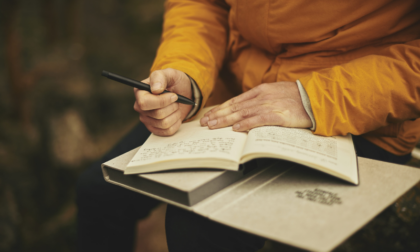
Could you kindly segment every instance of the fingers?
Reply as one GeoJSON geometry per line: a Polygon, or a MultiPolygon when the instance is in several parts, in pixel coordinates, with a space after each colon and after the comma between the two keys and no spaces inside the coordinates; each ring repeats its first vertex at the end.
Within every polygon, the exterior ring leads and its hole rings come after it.
{"type": "Polygon", "coordinates": [[[260,101],[255,99],[251,99],[251,100],[231,104],[230,106],[223,108],[220,109],[208,115],[209,121],[225,116],[235,113],[242,111],[240,110],[246,110],[240,113],[246,113],[243,115],[247,116],[248,114],[246,109],[257,106],[263,106],[264,104],[260,101]]]}
{"type": "Polygon", "coordinates": [[[238,109],[238,111],[232,113],[228,112],[225,112],[225,110],[229,110],[230,112],[230,108],[227,108],[223,110],[220,110],[214,113],[220,113],[218,114],[226,113],[226,115],[218,116],[212,114],[209,116],[209,120],[207,124],[210,129],[213,129],[225,127],[233,125],[245,119],[266,113],[269,113],[271,109],[270,108],[263,105],[259,106],[252,106],[246,107],[242,109],[238,109]]]}
{"type": "Polygon", "coordinates": [[[159,109],[147,110],[142,110],[138,102],[134,102],[134,110],[140,113],[139,117],[140,121],[146,126],[148,130],[154,134],[161,136],[170,136],[176,133],[180,126],[182,122],[181,110],[179,110],[179,103],[172,103],[165,107],[159,109]]]}
{"type": "Polygon", "coordinates": [[[284,115],[280,114],[272,113],[264,113],[266,114],[262,114],[251,117],[234,124],[232,128],[235,131],[247,131],[253,128],[263,126],[271,126],[269,125],[278,126],[285,126],[285,119],[284,115]]]}
{"type": "Polygon", "coordinates": [[[286,127],[305,128],[311,127],[312,123],[308,115],[303,106],[297,85],[293,82],[278,82],[274,83],[262,84],[228,101],[206,113],[200,122],[202,126],[206,125],[211,129],[215,129],[233,125],[233,130],[238,131],[246,131],[252,128],[267,125],[274,125],[286,127]]]}
{"type": "Polygon", "coordinates": [[[173,103],[163,108],[153,110],[145,111],[141,110],[137,102],[135,102],[134,105],[134,110],[149,117],[156,119],[163,119],[168,116],[172,114],[174,112],[179,109],[179,104],[177,103],[173,103]]]}
{"type": "Polygon", "coordinates": [[[144,123],[146,125],[150,125],[154,127],[155,128],[163,129],[167,129],[171,127],[173,125],[179,120],[180,120],[180,113],[181,112],[177,111],[168,116],[163,119],[157,119],[141,114],[139,117],[140,121],[144,123]]]}
{"type": "Polygon", "coordinates": [[[219,126],[222,127],[229,126],[231,125],[239,120],[252,116],[263,108],[259,107],[264,105],[256,99],[252,99],[236,103],[232,103],[228,106],[220,108],[220,106],[206,113],[205,115],[200,121],[201,126],[208,126],[211,128],[219,125],[218,118],[220,118],[220,121],[223,122],[223,126],[219,126]],[[253,107],[258,107],[258,109],[248,109],[253,107]],[[226,124],[230,122],[232,124],[226,124]]]}
{"type": "Polygon", "coordinates": [[[176,94],[172,93],[166,93],[159,95],[154,95],[149,93],[149,92],[141,90],[139,90],[135,92],[136,100],[136,104],[138,104],[134,106],[134,108],[137,112],[143,111],[147,111],[166,107],[175,102],[178,98],[176,94]]]}
{"type": "MultiPolygon", "coordinates": [[[[148,84],[150,84],[150,78],[147,78],[141,81],[142,82],[148,84]]],[[[140,91],[139,89],[135,88],[133,88],[134,94],[136,97],[136,93],[140,91]]]]}
{"type": "Polygon", "coordinates": [[[163,136],[167,136],[172,135],[178,130],[182,122],[181,118],[181,114],[179,110],[177,110],[168,116],[162,119],[157,119],[147,116],[144,114],[140,114],[139,120],[153,133],[157,135],[163,136]]]}
{"type": "Polygon", "coordinates": [[[153,94],[159,94],[163,92],[166,88],[167,84],[167,76],[163,70],[158,70],[152,72],[149,78],[150,80],[150,84],[151,90],[153,94]]]}
{"type": "Polygon", "coordinates": [[[175,85],[180,82],[185,82],[189,84],[189,79],[186,74],[180,71],[170,68],[165,69],[153,71],[149,77],[151,90],[153,94],[158,94],[162,93],[165,89],[171,90],[172,86],[175,85]]]}
{"type": "Polygon", "coordinates": [[[191,106],[183,105],[179,105],[176,101],[179,97],[175,94],[179,94],[190,98],[192,96],[191,83],[188,75],[178,70],[169,68],[167,69],[153,71],[148,79],[143,80],[143,82],[149,84],[151,89],[151,93],[142,90],[134,89],[136,101],[134,104],[134,110],[138,112],[140,119],[149,130],[156,135],[165,136],[173,135],[179,128],[183,120],[191,109],[191,106]],[[166,90],[170,91],[170,93],[162,93],[166,90]]]}
{"type": "Polygon", "coordinates": [[[245,119],[243,118],[247,118],[251,112],[250,113],[249,109],[245,109],[235,113],[222,117],[218,118],[208,121],[208,127],[211,129],[215,129],[230,126],[239,121],[245,119]]]}
{"type": "Polygon", "coordinates": [[[238,111],[245,108],[252,106],[258,101],[254,100],[260,93],[260,88],[256,87],[242,94],[231,99],[216,107],[204,114],[203,118],[200,119],[201,126],[207,126],[208,122],[218,117],[227,115],[238,111]]]}
{"type": "Polygon", "coordinates": [[[145,125],[148,130],[152,133],[159,136],[170,136],[175,134],[181,126],[182,122],[180,119],[179,121],[175,122],[176,123],[166,129],[164,129],[156,128],[150,125],[145,125]]]}
{"type": "Polygon", "coordinates": [[[238,103],[242,103],[249,100],[254,98],[258,96],[259,92],[259,90],[258,88],[254,88],[250,90],[227,101],[220,105],[207,112],[204,116],[209,116],[209,115],[218,111],[232,106],[236,106],[238,103]]]}

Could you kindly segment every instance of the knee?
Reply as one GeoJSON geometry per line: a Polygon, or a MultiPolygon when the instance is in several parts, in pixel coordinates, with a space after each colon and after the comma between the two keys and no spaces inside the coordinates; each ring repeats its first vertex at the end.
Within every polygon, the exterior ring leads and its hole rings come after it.
{"type": "Polygon", "coordinates": [[[199,246],[201,242],[201,237],[199,237],[203,234],[199,232],[199,226],[198,222],[200,221],[201,217],[184,210],[168,205],[166,215],[165,221],[165,225],[167,240],[169,251],[200,251],[199,246]]]}
{"type": "Polygon", "coordinates": [[[169,251],[246,251],[253,252],[262,248],[264,244],[265,239],[218,223],[188,211],[168,205],[165,223],[169,251]]]}
{"type": "Polygon", "coordinates": [[[82,172],[77,181],[76,186],[76,202],[78,206],[82,206],[90,203],[94,200],[97,200],[106,195],[103,193],[103,188],[106,183],[103,177],[99,163],[95,163],[89,168],[83,172],[82,172]]]}
{"type": "Polygon", "coordinates": [[[151,209],[155,207],[159,204],[159,201],[116,185],[106,182],[101,169],[101,163],[96,163],[80,175],[76,185],[76,202],[79,212],[102,212],[110,214],[119,214],[126,217],[129,215],[137,216],[140,218],[147,216],[151,209]]]}

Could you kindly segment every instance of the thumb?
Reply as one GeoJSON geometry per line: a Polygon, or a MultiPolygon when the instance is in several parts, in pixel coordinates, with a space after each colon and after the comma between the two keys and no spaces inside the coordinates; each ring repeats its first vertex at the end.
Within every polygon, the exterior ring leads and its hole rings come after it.
{"type": "Polygon", "coordinates": [[[157,70],[153,72],[152,72],[150,76],[150,84],[151,92],[154,94],[159,94],[163,92],[166,89],[167,85],[167,78],[163,71],[161,70],[157,70]]]}

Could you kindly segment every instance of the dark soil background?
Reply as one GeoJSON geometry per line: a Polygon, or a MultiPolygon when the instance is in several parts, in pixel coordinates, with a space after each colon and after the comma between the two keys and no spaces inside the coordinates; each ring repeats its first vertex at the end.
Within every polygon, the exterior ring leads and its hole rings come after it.
{"type": "MultiPolygon", "coordinates": [[[[75,223],[76,213],[74,188],[78,175],[92,162],[100,157],[127,132],[134,126],[138,119],[132,107],[134,100],[131,88],[114,83],[100,76],[101,69],[109,70],[133,78],[141,79],[147,77],[159,40],[162,22],[163,0],[105,0],[99,1],[63,0],[0,1],[0,119],[0,251],[44,251],[75,251],[76,233],[75,223]]],[[[420,251],[420,183],[399,200],[338,248],[337,251],[420,251]]],[[[148,219],[139,222],[136,251],[167,251],[162,223],[165,206],[163,205],[153,212],[148,219]]],[[[263,251],[299,251],[293,248],[268,241],[263,251]]],[[[409,164],[420,168],[420,160],[413,159],[409,164]]]]}

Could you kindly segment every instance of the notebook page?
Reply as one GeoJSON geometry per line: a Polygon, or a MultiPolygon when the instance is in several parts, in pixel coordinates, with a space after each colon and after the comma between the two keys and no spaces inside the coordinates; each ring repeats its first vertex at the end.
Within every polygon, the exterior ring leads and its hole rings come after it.
{"type": "Polygon", "coordinates": [[[260,154],[267,157],[276,157],[300,163],[340,177],[357,184],[358,178],[356,156],[351,136],[346,136],[326,137],[315,135],[309,130],[274,126],[265,126],[257,128],[251,130],[248,135],[248,141],[244,149],[242,162],[249,160],[260,154]]]}
{"type": "Polygon", "coordinates": [[[175,135],[168,137],[163,137],[152,134],[143,145],[126,167],[146,165],[159,162],[164,162],[172,160],[205,159],[222,159],[234,161],[239,163],[241,153],[248,134],[241,132],[235,132],[229,127],[215,130],[211,130],[206,127],[201,127],[198,121],[191,122],[182,124],[179,130],[175,135]]]}

